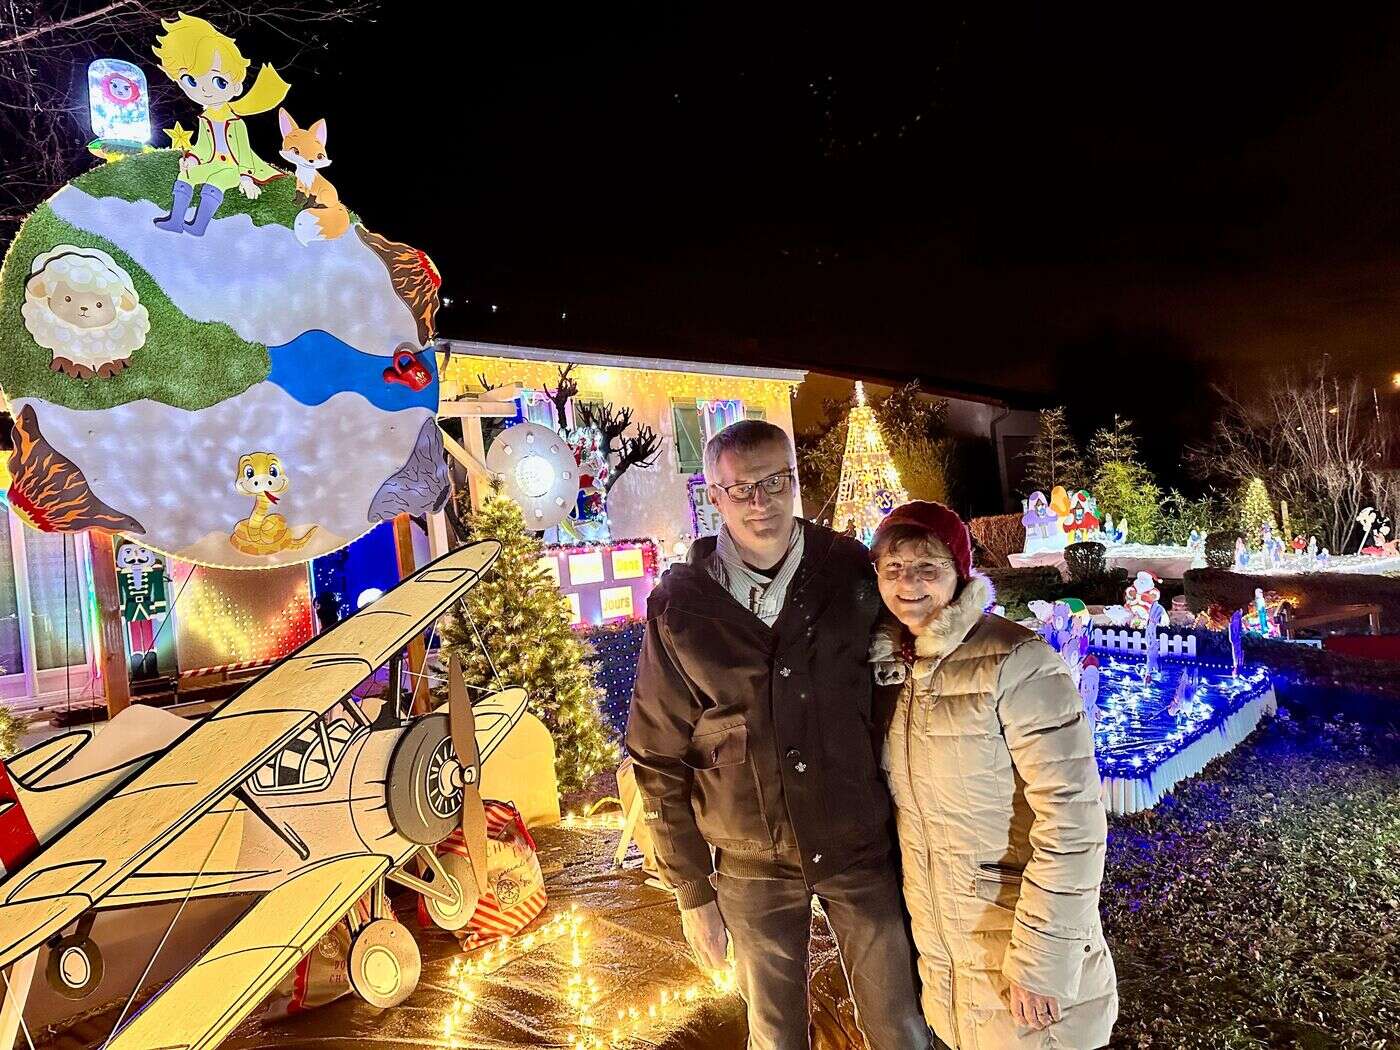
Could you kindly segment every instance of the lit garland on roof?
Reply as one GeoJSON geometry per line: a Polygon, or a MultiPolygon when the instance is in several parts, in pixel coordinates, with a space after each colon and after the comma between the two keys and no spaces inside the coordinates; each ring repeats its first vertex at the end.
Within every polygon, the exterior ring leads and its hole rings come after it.
{"type": "MultiPolygon", "coordinates": [[[[660,383],[669,396],[694,398],[711,402],[739,400],[747,404],[780,403],[795,395],[796,384],[781,380],[664,370],[586,365],[575,365],[572,375],[582,389],[610,396],[630,386],[641,384],[653,389],[660,383]]],[[[492,385],[501,386],[517,383],[532,390],[553,389],[559,382],[558,366],[553,362],[453,354],[442,378],[461,392],[479,387],[479,375],[492,385]]]]}

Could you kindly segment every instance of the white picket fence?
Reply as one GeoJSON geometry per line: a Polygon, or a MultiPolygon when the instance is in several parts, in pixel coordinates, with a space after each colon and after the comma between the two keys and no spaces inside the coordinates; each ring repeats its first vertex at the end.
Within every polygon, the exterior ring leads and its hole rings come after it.
{"type": "MultiPolygon", "coordinates": [[[[1142,630],[1093,628],[1092,645],[1098,648],[1146,655],[1149,643],[1145,634],[1142,630]]],[[[1187,635],[1159,633],[1157,638],[1158,654],[1196,658],[1196,639],[1194,635],[1187,635]]]]}

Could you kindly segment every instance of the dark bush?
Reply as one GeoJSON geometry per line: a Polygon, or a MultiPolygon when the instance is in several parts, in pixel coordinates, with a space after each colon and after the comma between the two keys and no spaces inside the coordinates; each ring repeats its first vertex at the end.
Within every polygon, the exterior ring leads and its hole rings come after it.
{"type": "Polygon", "coordinates": [[[1055,566],[1036,566],[1023,568],[991,569],[984,570],[996,589],[996,600],[1005,607],[1007,617],[1011,619],[1022,619],[1030,615],[1028,603],[1037,599],[1051,601],[1066,595],[1066,586],[1055,566]]]}
{"type": "Polygon", "coordinates": [[[1106,573],[1105,557],[1106,549],[1101,542],[1085,541],[1068,545],[1065,550],[1065,560],[1072,581],[1078,583],[1106,573]]]}
{"type": "Polygon", "coordinates": [[[1233,565],[1238,533],[1228,531],[1212,532],[1206,538],[1204,548],[1205,559],[1209,567],[1219,569],[1228,569],[1233,565]]]}
{"type": "Polygon", "coordinates": [[[1081,579],[1073,580],[1064,586],[1064,595],[1080,598],[1088,605],[1115,605],[1123,603],[1125,592],[1131,580],[1126,569],[1115,568],[1081,579]]]}
{"type": "Polygon", "coordinates": [[[1009,567],[1009,554],[1023,551],[1025,544],[1025,528],[1018,513],[973,518],[969,523],[969,529],[976,544],[984,554],[983,560],[979,563],[988,568],[1009,567]]]}

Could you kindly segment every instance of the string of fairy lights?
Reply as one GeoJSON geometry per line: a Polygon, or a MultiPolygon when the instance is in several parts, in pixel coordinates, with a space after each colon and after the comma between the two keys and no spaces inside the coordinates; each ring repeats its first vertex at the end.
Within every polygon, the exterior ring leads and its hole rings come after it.
{"type": "Polygon", "coordinates": [[[571,1030],[566,1033],[567,1046],[575,1050],[625,1050],[648,1040],[649,1033],[658,1025],[681,1016],[701,1001],[732,995],[737,984],[732,966],[722,971],[710,971],[706,980],[647,993],[639,1002],[608,1008],[603,1007],[604,991],[588,964],[589,948],[594,936],[589,917],[575,906],[553,917],[538,928],[517,937],[505,936],[473,958],[453,959],[448,972],[448,986],[455,997],[440,1022],[444,1045],[458,1049],[468,1045],[471,1018],[482,999],[481,981],[543,946],[561,946],[565,964],[561,999],[567,1007],[571,1030]]]}

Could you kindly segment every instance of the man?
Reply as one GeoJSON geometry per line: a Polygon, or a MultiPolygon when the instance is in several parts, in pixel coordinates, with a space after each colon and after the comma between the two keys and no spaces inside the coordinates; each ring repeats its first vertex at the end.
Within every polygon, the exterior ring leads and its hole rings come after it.
{"type": "Polygon", "coordinates": [[[871,673],[866,661],[870,632],[880,604],[867,552],[861,544],[793,516],[797,472],[788,435],[769,423],[749,420],[733,424],[708,441],[703,459],[710,494],[724,521],[719,537],[696,540],[688,564],[672,567],[649,597],[647,626],[626,737],[662,877],[676,893],[685,935],[702,966],[721,967],[731,941],[740,991],[747,1003],[751,1050],[794,1050],[808,1047],[808,945],[812,896],[821,901],[837,941],[862,1030],[872,1050],[925,1050],[931,1037],[919,1010],[889,826],[890,805],[871,741],[871,673]]]}

